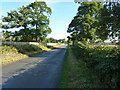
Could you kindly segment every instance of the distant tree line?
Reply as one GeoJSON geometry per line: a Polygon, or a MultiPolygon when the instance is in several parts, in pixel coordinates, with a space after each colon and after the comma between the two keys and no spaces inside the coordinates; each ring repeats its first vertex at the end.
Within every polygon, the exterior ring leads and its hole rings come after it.
{"type": "Polygon", "coordinates": [[[48,43],[66,43],[66,40],[64,39],[57,39],[51,38],[47,38],[46,41],[48,43]]]}
{"type": "Polygon", "coordinates": [[[76,15],[71,22],[68,27],[68,28],[67,32],[71,34],[72,35],[68,36],[68,41],[73,41],[73,44],[75,44],[79,41],[91,43],[102,41],[102,42],[108,39],[108,38],[111,39],[112,42],[115,42],[116,38],[119,40],[117,40],[120,44],[120,3],[116,2],[103,2],[105,3],[97,2],[81,2],[76,15]]]}
{"type": "Polygon", "coordinates": [[[47,6],[45,2],[41,1],[40,2],[36,1],[37,2],[34,2],[28,5],[24,6],[21,7],[16,10],[11,11],[7,13],[7,16],[5,16],[2,18],[2,22],[6,23],[7,24],[3,24],[0,26],[4,29],[3,34],[5,40],[20,41],[29,42],[27,41],[32,41],[41,42],[46,38],[49,33],[51,33],[51,28],[50,30],[49,23],[50,23],[49,18],[52,12],[50,8],[47,6]],[[9,29],[13,29],[11,28],[17,29],[15,28],[20,28],[20,30],[18,31],[13,32],[11,31],[6,30],[9,29]]]}

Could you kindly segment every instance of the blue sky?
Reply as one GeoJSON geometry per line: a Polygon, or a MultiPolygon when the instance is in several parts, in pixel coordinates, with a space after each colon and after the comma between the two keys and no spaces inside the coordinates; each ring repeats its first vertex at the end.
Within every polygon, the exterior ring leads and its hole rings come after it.
{"type": "MultiPolygon", "coordinates": [[[[44,0],[47,4],[52,10],[52,13],[50,17],[50,26],[52,30],[52,33],[48,35],[48,37],[52,37],[58,39],[65,38],[70,34],[67,34],[67,29],[69,24],[75,15],[76,15],[77,9],[79,5],[80,4],[75,3],[74,0],[44,0]]],[[[4,16],[8,15],[5,13],[8,12],[11,10],[17,10],[17,8],[21,7],[23,5],[27,5],[32,2],[34,1],[30,0],[22,0],[24,1],[20,0],[3,0],[5,1],[1,1],[0,4],[1,7],[0,8],[2,12],[1,14],[0,12],[0,18],[2,15],[4,16]],[[27,2],[24,2],[25,1],[27,2]]],[[[15,30],[11,29],[9,29],[13,31],[15,30]]]]}

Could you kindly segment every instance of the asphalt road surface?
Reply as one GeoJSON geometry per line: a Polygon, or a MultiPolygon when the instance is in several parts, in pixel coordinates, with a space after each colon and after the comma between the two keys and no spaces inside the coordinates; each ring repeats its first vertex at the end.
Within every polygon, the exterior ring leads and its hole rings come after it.
{"type": "Polygon", "coordinates": [[[3,83],[2,88],[58,88],[62,73],[63,69],[64,62],[64,58],[66,50],[66,46],[62,46],[62,47],[54,49],[50,51],[40,54],[34,56],[17,62],[7,65],[2,67],[2,81],[3,83]]]}

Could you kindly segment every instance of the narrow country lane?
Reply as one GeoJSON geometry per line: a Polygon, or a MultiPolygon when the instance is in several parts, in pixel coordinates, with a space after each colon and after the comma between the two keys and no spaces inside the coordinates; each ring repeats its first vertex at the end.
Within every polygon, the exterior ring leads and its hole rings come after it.
{"type": "Polygon", "coordinates": [[[46,52],[42,54],[39,54],[29,58],[13,63],[2,67],[2,74],[3,88],[57,88],[59,87],[59,83],[60,81],[63,68],[65,52],[66,52],[66,46],[62,46],[62,47],[46,52]]]}

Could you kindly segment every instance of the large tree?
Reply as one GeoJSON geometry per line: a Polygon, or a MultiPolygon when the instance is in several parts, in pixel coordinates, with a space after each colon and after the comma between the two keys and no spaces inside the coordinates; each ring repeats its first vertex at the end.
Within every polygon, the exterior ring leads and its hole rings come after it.
{"type": "Polygon", "coordinates": [[[99,10],[103,7],[102,6],[100,3],[96,2],[84,2],[82,3],[81,3],[78,9],[78,11],[76,15],[69,25],[67,32],[72,33],[73,40],[77,40],[92,41],[96,40],[96,36],[95,34],[96,30],[96,26],[95,28],[97,21],[98,23],[97,19],[99,10]]]}
{"type": "Polygon", "coordinates": [[[41,1],[43,2],[36,2],[38,1],[34,2],[26,6],[23,6],[21,7],[17,10],[12,11],[8,12],[8,16],[7,17],[3,17],[2,21],[8,23],[7,25],[3,25],[3,28],[7,29],[12,28],[18,28],[22,27],[23,28],[19,30],[21,31],[15,32],[16,33],[12,36],[16,37],[20,36],[22,41],[40,41],[46,37],[49,32],[50,34],[51,30],[49,26],[49,17],[51,13],[51,9],[47,6],[45,2],[41,1]]]}
{"type": "Polygon", "coordinates": [[[110,37],[113,42],[114,40],[114,39],[118,38],[119,43],[120,41],[120,14],[119,12],[120,8],[120,4],[116,2],[108,2],[104,3],[94,2],[84,2],[82,3],[81,3],[78,9],[78,11],[76,15],[69,25],[67,32],[72,33],[71,36],[71,38],[74,42],[75,40],[86,41],[93,41],[100,40],[104,41],[109,38],[110,40],[110,37]]]}
{"type": "Polygon", "coordinates": [[[120,35],[119,37],[120,33],[120,24],[119,26],[120,22],[120,18],[119,20],[120,16],[120,13],[119,12],[120,8],[119,3],[115,2],[108,2],[104,3],[104,8],[101,9],[99,15],[98,19],[99,21],[97,27],[97,28],[99,32],[97,32],[97,34],[101,39],[106,40],[108,37],[112,39],[110,40],[114,40],[117,36],[119,39],[120,35]]]}

